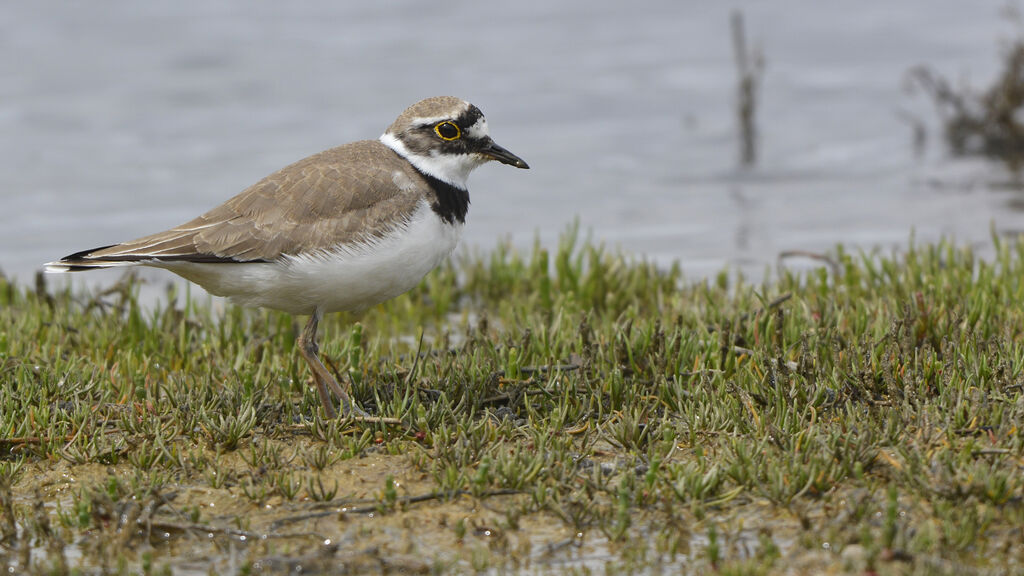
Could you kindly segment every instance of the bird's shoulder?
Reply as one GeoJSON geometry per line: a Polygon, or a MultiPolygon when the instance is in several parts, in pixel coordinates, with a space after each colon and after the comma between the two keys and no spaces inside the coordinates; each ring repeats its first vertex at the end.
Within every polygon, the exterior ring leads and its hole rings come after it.
{"type": "Polygon", "coordinates": [[[391,203],[396,200],[414,200],[426,193],[427,186],[422,176],[403,158],[379,141],[364,140],[332,148],[302,159],[267,176],[220,206],[203,215],[208,218],[217,216],[221,211],[258,218],[295,218],[306,220],[335,216],[350,210],[361,210],[382,203],[391,203]]]}

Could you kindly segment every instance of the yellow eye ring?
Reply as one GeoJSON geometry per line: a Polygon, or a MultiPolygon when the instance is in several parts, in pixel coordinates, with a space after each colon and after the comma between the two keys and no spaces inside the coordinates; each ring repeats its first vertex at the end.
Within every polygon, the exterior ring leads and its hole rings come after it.
{"type": "Polygon", "coordinates": [[[438,137],[446,141],[453,141],[459,139],[461,136],[461,131],[458,125],[450,121],[445,121],[435,125],[434,130],[438,137]]]}

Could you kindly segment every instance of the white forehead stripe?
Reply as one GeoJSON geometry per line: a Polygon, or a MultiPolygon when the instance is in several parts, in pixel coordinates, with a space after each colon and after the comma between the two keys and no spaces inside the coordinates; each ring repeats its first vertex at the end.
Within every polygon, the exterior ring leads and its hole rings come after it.
{"type": "Polygon", "coordinates": [[[410,122],[410,126],[425,126],[432,125],[445,120],[450,120],[453,116],[442,116],[438,117],[421,117],[413,118],[410,122]]]}

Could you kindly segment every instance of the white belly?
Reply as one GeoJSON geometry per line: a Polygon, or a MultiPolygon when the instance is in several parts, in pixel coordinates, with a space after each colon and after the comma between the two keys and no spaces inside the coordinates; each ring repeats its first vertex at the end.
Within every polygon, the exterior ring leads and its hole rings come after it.
{"type": "Polygon", "coordinates": [[[452,253],[462,233],[462,224],[452,225],[442,221],[424,200],[408,223],[388,236],[368,243],[335,247],[313,254],[286,257],[274,263],[169,263],[160,265],[196,283],[212,294],[227,297],[233,302],[244,306],[272,308],[295,314],[309,314],[318,306],[325,312],[361,310],[397,296],[415,287],[422,278],[452,253]]]}

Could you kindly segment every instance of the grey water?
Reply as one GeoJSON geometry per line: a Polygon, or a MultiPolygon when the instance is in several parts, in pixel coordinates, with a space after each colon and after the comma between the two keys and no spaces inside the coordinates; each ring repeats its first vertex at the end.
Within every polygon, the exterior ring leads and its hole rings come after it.
{"type": "Polygon", "coordinates": [[[840,242],[853,249],[893,251],[907,245],[912,233],[922,242],[949,236],[964,244],[987,245],[991,229],[1008,236],[1024,230],[1023,194],[996,161],[954,159],[942,145],[937,114],[927,96],[908,90],[907,70],[921,64],[982,90],[998,74],[1000,50],[1022,33],[1003,1],[707,2],[672,0],[633,1],[391,2],[184,0],[169,2],[103,1],[4,2],[0,21],[0,270],[25,282],[46,262],[79,250],[126,240],[185,222],[295,159],[348,141],[377,137],[406,106],[423,97],[448,93],[473,101],[487,114],[494,139],[531,163],[530,172],[487,164],[470,177],[472,201],[463,245],[486,250],[503,237],[528,248],[536,237],[550,246],[574,219],[596,241],[662,263],[679,260],[688,279],[699,279],[727,268],[758,277],[786,251],[826,252],[840,242]],[[743,10],[749,44],[758,47],[766,60],[758,104],[759,160],[754,167],[740,167],[736,114],[736,73],[729,26],[730,12],[743,10]],[[916,148],[908,117],[927,127],[924,149],[916,148]]]}

